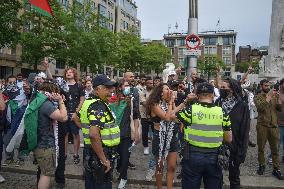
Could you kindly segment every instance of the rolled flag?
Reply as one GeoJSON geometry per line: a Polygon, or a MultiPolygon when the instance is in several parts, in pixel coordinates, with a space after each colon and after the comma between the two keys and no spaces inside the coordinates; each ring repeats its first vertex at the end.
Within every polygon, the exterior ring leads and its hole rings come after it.
{"type": "Polygon", "coordinates": [[[45,16],[47,16],[51,17],[53,15],[52,10],[49,4],[48,0],[29,0],[30,3],[33,9],[37,12],[45,16]]]}

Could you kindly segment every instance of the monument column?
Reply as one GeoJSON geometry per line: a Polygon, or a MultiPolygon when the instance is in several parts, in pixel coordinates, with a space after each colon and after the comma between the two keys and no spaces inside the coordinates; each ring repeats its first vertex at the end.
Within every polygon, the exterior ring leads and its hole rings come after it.
{"type": "Polygon", "coordinates": [[[284,1],[282,0],[273,0],[272,3],[272,7],[271,24],[270,29],[269,48],[268,55],[265,59],[261,61],[260,66],[261,64],[261,69],[259,77],[263,78],[267,78],[270,80],[278,80],[282,78],[283,78],[284,68],[284,1]]]}
{"type": "MultiPolygon", "coordinates": [[[[189,0],[189,11],[188,28],[188,35],[195,34],[197,35],[198,33],[198,0],[189,0]]],[[[190,56],[189,58],[187,70],[186,71],[188,77],[188,79],[191,74],[193,70],[196,70],[197,64],[197,57],[195,56],[190,56]]]]}

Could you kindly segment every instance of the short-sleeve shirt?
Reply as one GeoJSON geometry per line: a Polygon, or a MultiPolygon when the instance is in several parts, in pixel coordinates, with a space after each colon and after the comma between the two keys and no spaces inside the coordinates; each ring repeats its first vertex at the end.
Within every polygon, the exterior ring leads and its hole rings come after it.
{"type": "MultiPolygon", "coordinates": [[[[180,111],[176,114],[177,119],[182,122],[185,126],[189,126],[191,125],[192,111],[192,105],[190,105],[186,107],[182,110],[180,111]]],[[[230,131],[231,129],[231,124],[230,119],[228,114],[226,114],[223,110],[223,116],[222,125],[223,131],[230,131]]],[[[206,103],[207,104],[199,103],[203,106],[212,107],[216,106],[214,104],[210,104],[206,103]]]]}
{"type": "Polygon", "coordinates": [[[51,102],[52,101],[46,100],[42,105],[39,110],[38,121],[38,140],[37,147],[40,148],[50,148],[55,146],[55,142],[53,126],[53,121],[50,117],[50,116],[53,112],[57,110],[56,106],[51,102]]]}
{"type": "Polygon", "coordinates": [[[114,121],[113,115],[111,113],[105,104],[101,101],[94,102],[96,103],[91,104],[87,111],[88,117],[90,122],[90,126],[95,126],[101,129],[103,129],[106,123],[109,123],[110,121],[114,121]]]}
{"type": "Polygon", "coordinates": [[[72,113],[76,112],[76,108],[79,106],[80,102],[80,97],[84,97],[85,96],[85,92],[82,85],[76,83],[73,85],[68,85],[69,87],[69,91],[66,95],[66,105],[67,111],[68,113],[72,113]]]}

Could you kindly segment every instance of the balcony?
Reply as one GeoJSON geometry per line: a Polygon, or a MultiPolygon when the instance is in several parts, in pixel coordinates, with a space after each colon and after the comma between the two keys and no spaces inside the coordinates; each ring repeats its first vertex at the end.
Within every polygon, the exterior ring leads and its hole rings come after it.
{"type": "Polygon", "coordinates": [[[0,53],[0,59],[4,60],[15,61],[17,60],[17,58],[15,54],[6,54],[0,53]]]}

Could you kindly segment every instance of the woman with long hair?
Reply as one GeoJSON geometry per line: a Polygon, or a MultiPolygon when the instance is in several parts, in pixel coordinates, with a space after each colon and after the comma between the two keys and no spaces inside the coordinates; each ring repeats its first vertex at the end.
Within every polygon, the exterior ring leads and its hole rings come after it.
{"type": "Polygon", "coordinates": [[[153,138],[152,145],[152,152],[155,157],[157,161],[156,168],[156,184],[158,189],[162,189],[163,168],[165,159],[167,162],[167,188],[173,188],[174,173],[175,173],[177,157],[177,153],[179,149],[179,143],[177,137],[178,129],[178,124],[174,122],[175,118],[175,113],[185,107],[184,103],[177,107],[175,105],[175,97],[167,84],[160,84],[154,88],[147,101],[146,106],[146,112],[150,117],[154,124],[153,138]]]}
{"type": "Polygon", "coordinates": [[[249,139],[250,121],[250,114],[248,106],[246,102],[242,98],[242,89],[239,82],[236,79],[228,78],[223,80],[221,84],[220,91],[220,98],[216,100],[216,104],[222,107],[225,113],[229,115],[231,122],[231,126],[233,139],[231,144],[229,145],[230,151],[229,173],[230,189],[240,189],[240,164],[244,163],[247,151],[248,143],[249,139]]]}

